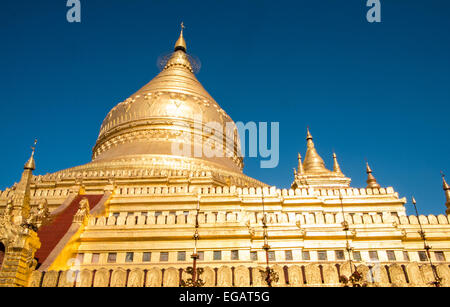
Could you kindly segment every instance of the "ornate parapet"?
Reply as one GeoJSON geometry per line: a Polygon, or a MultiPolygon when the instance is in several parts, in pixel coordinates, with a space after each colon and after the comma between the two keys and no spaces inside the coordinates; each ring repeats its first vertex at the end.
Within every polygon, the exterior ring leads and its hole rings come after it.
{"type": "Polygon", "coordinates": [[[20,287],[27,286],[30,275],[37,265],[34,255],[37,249],[40,248],[41,243],[35,231],[27,227],[13,224],[3,221],[0,225],[0,241],[5,247],[5,258],[4,258],[0,273],[0,287],[20,287]]]}
{"type": "MultiPolygon", "coordinates": [[[[281,287],[342,287],[341,276],[345,276],[357,271],[361,277],[360,284],[369,287],[417,287],[432,286],[433,279],[431,266],[427,264],[409,263],[383,263],[359,264],[351,269],[348,263],[327,263],[294,264],[287,266],[273,265],[272,269],[278,274],[279,280],[272,286],[281,287]]],[[[182,279],[187,277],[186,268],[169,268],[147,267],[130,269],[122,268],[107,269],[103,268],[96,270],[74,268],[66,271],[33,272],[28,285],[32,287],[142,287],[180,287],[182,279]]],[[[266,286],[260,275],[261,267],[248,267],[241,265],[236,267],[225,266],[215,267],[205,266],[201,277],[207,287],[262,287],[266,286]]],[[[442,286],[450,287],[450,270],[448,264],[441,264],[434,267],[442,279],[442,286]]]]}

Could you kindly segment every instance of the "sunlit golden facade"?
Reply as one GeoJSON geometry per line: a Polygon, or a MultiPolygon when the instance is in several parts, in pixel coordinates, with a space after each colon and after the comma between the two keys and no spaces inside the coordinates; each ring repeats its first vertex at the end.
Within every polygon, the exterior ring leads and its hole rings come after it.
{"type": "Polygon", "coordinates": [[[406,199],[401,197],[390,187],[381,187],[367,164],[368,186],[363,188],[350,187],[351,180],[343,174],[337,156],[333,154],[333,170],[329,170],[315,148],[312,134],[307,130],[305,159],[299,155],[292,185],[288,190],[271,187],[244,174],[237,127],[232,120],[195,77],[182,33],[176,44],[174,52],[159,75],[129,98],[112,109],[103,121],[90,163],[43,176],[32,175],[35,165],[33,155],[26,164],[20,182],[0,193],[0,232],[1,252],[0,286],[31,286],[36,287],[69,286],[88,287],[127,286],[176,287],[188,278],[186,270],[193,262],[195,225],[198,221],[198,267],[205,269],[200,277],[207,286],[268,286],[260,272],[269,264],[279,277],[273,286],[343,286],[339,276],[349,276],[356,271],[361,273],[363,283],[369,286],[425,286],[435,282],[437,276],[441,286],[450,286],[450,189],[444,179],[447,212],[438,216],[407,216],[405,208],[406,199]],[[193,152],[197,142],[214,150],[214,138],[222,140],[222,157],[188,157],[173,154],[173,147],[189,143],[193,152]],[[199,114],[204,122],[218,122],[226,129],[212,132],[195,122],[199,114]],[[419,228],[423,227],[431,258],[426,252],[419,228]],[[266,240],[270,246],[267,251],[262,248],[266,240]],[[265,237],[263,221],[268,227],[265,237]]]}

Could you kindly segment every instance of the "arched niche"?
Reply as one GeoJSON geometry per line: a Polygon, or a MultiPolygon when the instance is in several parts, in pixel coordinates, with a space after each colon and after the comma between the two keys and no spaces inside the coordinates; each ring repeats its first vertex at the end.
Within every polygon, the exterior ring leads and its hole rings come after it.
{"type": "Polygon", "coordinates": [[[5,257],[6,251],[5,245],[1,242],[0,243],[0,270],[1,272],[3,262],[5,257]]]}

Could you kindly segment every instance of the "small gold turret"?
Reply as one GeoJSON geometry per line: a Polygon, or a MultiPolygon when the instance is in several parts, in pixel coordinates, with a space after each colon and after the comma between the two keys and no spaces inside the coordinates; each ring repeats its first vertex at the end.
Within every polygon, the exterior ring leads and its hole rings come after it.
{"type": "Polygon", "coordinates": [[[35,162],[34,158],[35,150],[37,142],[37,140],[36,138],[34,144],[32,148],[32,152],[30,157],[29,159],[24,166],[24,169],[35,170],[35,162]]]}
{"type": "Polygon", "coordinates": [[[380,186],[377,182],[377,181],[373,175],[372,176],[372,171],[367,161],[366,163],[366,171],[368,175],[367,184],[367,188],[380,188],[380,186]]]}
{"type": "Polygon", "coordinates": [[[446,210],[446,214],[449,215],[450,213],[450,187],[447,183],[445,179],[445,176],[442,172],[443,188],[443,189],[445,193],[446,198],[446,202],[445,204],[447,208],[446,210]]]}
{"type": "Polygon", "coordinates": [[[337,160],[337,156],[334,152],[333,155],[333,163],[334,161],[333,171],[336,173],[342,174],[342,172],[339,164],[337,160]]]}
{"type": "Polygon", "coordinates": [[[24,166],[24,170],[20,181],[17,185],[14,195],[13,200],[13,220],[15,224],[22,224],[29,217],[30,213],[30,199],[31,191],[32,173],[35,168],[34,154],[37,142],[37,139],[36,139],[32,148],[31,156],[24,166]]]}
{"type": "Polygon", "coordinates": [[[307,127],[307,141],[312,141],[313,139],[313,137],[311,133],[310,132],[309,127],[307,127]]]}
{"type": "Polygon", "coordinates": [[[181,30],[180,35],[175,45],[174,51],[176,51],[180,50],[186,52],[187,52],[187,47],[186,42],[183,36],[183,32],[185,28],[183,21],[181,24],[181,30]]]}
{"type": "Polygon", "coordinates": [[[298,169],[297,167],[298,172],[296,172],[300,175],[303,175],[304,173],[303,165],[302,162],[302,158],[300,153],[298,153],[298,169]]]}
{"type": "Polygon", "coordinates": [[[326,169],[325,164],[323,160],[316,151],[312,136],[308,127],[307,132],[307,151],[305,157],[304,163],[303,164],[304,172],[307,173],[328,173],[330,172],[326,169]]]}

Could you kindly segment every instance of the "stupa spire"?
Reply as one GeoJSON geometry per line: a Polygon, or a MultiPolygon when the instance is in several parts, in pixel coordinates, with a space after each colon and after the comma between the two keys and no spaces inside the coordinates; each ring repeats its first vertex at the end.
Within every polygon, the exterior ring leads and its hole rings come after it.
{"type": "Polygon", "coordinates": [[[447,183],[445,179],[445,175],[442,171],[441,173],[443,182],[443,187],[444,191],[446,191],[450,190],[450,187],[447,183]]]}
{"type": "Polygon", "coordinates": [[[318,173],[329,172],[326,168],[323,160],[316,151],[312,136],[308,126],[307,131],[307,151],[305,157],[305,159],[303,165],[304,171],[307,173],[318,173]]]}
{"type": "Polygon", "coordinates": [[[175,45],[174,51],[176,51],[180,50],[185,52],[187,51],[187,47],[186,42],[183,36],[183,34],[185,27],[183,21],[181,24],[181,30],[180,35],[175,45]]]}
{"type": "Polygon", "coordinates": [[[298,169],[298,174],[300,175],[304,174],[304,170],[302,162],[302,158],[300,153],[298,153],[298,166],[297,171],[298,169]]]}
{"type": "Polygon", "coordinates": [[[17,185],[15,191],[15,195],[13,199],[13,222],[19,225],[23,223],[30,215],[30,197],[31,193],[32,173],[35,168],[34,154],[37,142],[37,138],[32,147],[32,151],[31,156],[24,166],[24,170],[20,181],[17,185]]]}
{"type": "Polygon", "coordinates": [[[29,159],[24,166],[24,169],[35,170],[35,162],[34,158],[35,150],[37,142],[37,138],[36,140],[35,138],[34,145],[31,147],[32,151],[31,155],[29,159]]]}
{"type": "Polygon", "coordinates": [[[366,163],[366,170],[368,177],[367,181],[366,181],[368,185],[367,184],[367,188],[380,188],[380,186],[377,182],[376,178],[372,175],[372,170],[369,165],[367,161],[366,163]]]}
{"type": "Polygon", "coordinates": [[[337,156],[336,153],[333,152],[333,163],[334,161],[333,170],[334,172],[342,174],[342,172],[339,164],[337,160],[337,156]]]}
{"type": "Polygon", "coordinates": [[[173,54],[171,56],[167,62],[164,68],[164,70],[166,70],[172,67],[178,67],[178,68],[182,67],[188,70],[192,73],[194,73],[194,70],[190,61],[189,57],[187,53],[187,49],[186,42],[183,36],[183,33],[185,28],[184,23],[181,23],[181,30],[180,35],[175,45],[173,54]]]}
{"type": "Polygon", "coordinates": [[[307,127],[307,141],[313,140],[313,138],[310,132],[309,127],[307,127]]]}
{"type": "Polygon", "coordinates": [[[446,213],[449,214],[450,214],[450,187],[447,183],[445,179],[445,176],[443,172],[441,172],[443,184],[443,189],[445,193],[446,198],[446,202],[445,204],[447,208],[446,213]]]}

